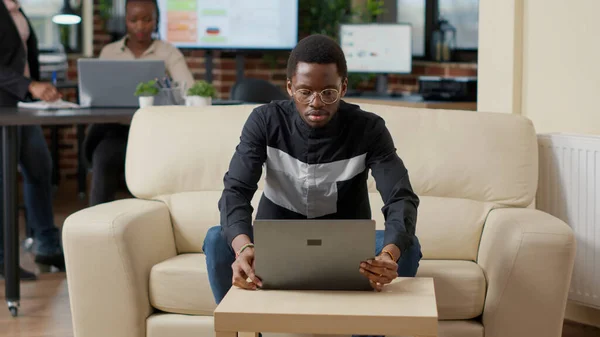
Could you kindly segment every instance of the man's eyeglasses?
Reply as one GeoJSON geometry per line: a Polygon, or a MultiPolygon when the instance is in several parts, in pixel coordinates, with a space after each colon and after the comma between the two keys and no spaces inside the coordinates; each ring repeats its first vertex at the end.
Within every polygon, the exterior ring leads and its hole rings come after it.
{"type": "Polygon", "coordinates": [[[310,90],[306,89],[299,89],[294,92],[294,97],[298,103],[303,104],[310,104],[315,98],[318,93],[321,100],[324,104],[333,104],[339,99],[340,95],[339,91],[336,89],[326,89],[319,92],[314,92],[310,90]]]}

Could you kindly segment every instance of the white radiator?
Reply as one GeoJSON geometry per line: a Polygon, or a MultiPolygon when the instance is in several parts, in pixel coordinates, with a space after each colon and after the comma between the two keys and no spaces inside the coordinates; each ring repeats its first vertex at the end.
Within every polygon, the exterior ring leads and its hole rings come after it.
{"type": "Polygon", "coordinates": [[[577,242],[577,251],[570,291],[569,299],[584,305],[593,307],[600,308],[600,137],[555,133],[538,135],[539,151],[539,183],[536,201],[536,207],[561,219],[573,228],[577,242]]]}

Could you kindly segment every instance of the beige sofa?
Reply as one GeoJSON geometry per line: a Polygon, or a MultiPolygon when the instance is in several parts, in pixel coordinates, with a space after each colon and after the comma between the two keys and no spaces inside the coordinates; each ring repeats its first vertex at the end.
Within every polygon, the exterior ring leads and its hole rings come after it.
{"type": "MultiPolygon", "coordinates": [[[[417,228],[424,255],[417,275],[434,277],[440,322],[439,337],[560,337],[575,250],[573,233],[566,223],[532,208],[538,177],[536,134],[530,121],[515,115],[460,111],[415,109],[362,104],[363,109],[382,115],[394,138],[397,149],[409,169],[413,186],[421,198],[417,228]]],[[[205,231],[219,222],[217,203],[222,190],[222,179],[239,138],[242,126],[253,107],[249,106],[214,106],[209,108],[155,107],[138,111],[132,122],[126,161],[126,179],[135,199],[117,201],[78,211],[66,220],[63,234],[75,337],[121,337],[212,336],[214,302],[208,282],[202,246],[205,231]]],[[[379,228],[383,228],[382,202],[371,179],[369,188],[374,217],[379,228]]],[[[261,183],[253,201],[255,208],[262,189],[261,183]]]]}

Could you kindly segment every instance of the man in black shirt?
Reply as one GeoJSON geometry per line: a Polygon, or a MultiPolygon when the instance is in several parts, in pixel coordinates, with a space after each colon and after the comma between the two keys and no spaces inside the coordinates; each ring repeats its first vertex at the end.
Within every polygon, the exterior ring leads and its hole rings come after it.
{"type": "Polygon", "coordinates": [[[262,284],[253,271],[254,254],[251,201],[262,173],[263,163],[266,168],[265,188],[256,213],[256,219],[372,219],[367,186],[368,171],[371,170],[384,204],[385,230],[376,232],[376,258],[357,266],[357,270],[370,280],[374,289],[379,291],[398,276],[415,277],[421,256],[420,243],[415,235],[419,199],[412,189],[407,170],[397,154],[392,138],[382,118],[341,100],[347,89],[347,69],[344,53],[336,42],[324,35],[312,35],[300,41],[289,56],[287,72],[287,90],[293,100],[278,101],[258,107],[250,115],[243,128],[240,140],[224,179],[224,189],[219,204],[221,225],[209,229],[204,243],[209,279],[216,302],[220,302],[232,285],[247,289],[255,289],[262,284]]]}

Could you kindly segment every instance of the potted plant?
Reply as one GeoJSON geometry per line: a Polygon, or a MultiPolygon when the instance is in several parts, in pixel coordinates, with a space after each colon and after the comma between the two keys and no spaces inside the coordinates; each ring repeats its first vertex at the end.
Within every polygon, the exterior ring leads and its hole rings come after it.
{"type": "Polygon", "coordinates": [[[186,106],[206,106],[212,104],[212,98],[216,97],[216,91],[215,87],[211,84],[203,80],[195,82],[193,86],[188,89],[186,99],[186,106]]]}
{"type": "Polygon", "coordinates": [[[136,88],[135,95],[139,97],[139,103],[141,109],[148,106],[152,106],[154,103],[154,97],[160,92],[156,84],[156,80],[149,80],[151,81],[143,82],[139,83],[136,88]]]}

